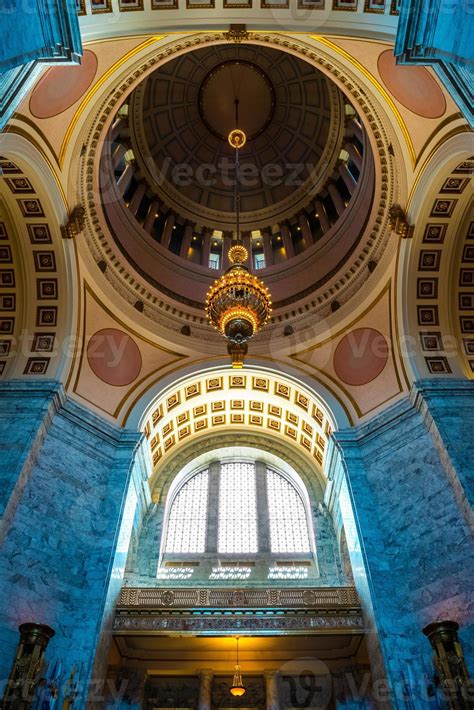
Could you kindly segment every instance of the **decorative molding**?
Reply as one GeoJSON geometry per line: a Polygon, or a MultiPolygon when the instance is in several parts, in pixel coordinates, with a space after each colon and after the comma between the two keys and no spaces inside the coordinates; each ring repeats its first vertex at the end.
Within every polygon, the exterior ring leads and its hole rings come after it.
{"type": "Polygon", "coordinates": [[[130,608],[151,609],[167,607],[182,609],[197,608],[228,609],[249,607],[262,609],[280,607],[288,609],[309,607],[328,610],[347,608],[359,610],[360,606],[355,587],[285,588],[250,589],[204,588],[193,589],[175,588],[139,588],[125,587],[121,590],[117,606],[118,609],[130,608]]]}
{"type": "Polygon", "coordinates": [[[130,633],[148,631],[168,634],[206,632],[224,633],[236,630],[245,633],[270,633],[274,632],[313,633],[343,630],[350,632],[363,632],[364,626],[358,598],[354,587],[337,588],[279,589],[220,589],[202,588],[198,589],[122,588],[118,604],[113,630],[118,633],[130,633]]]}
{"type": "Polygon", "coordinates": [[[389,211],[390,228],[403,239],[410,238],[413,236],[414,226],[409,224],[407,221],[406,214],[400,205],[394,203],[389,211]]]}
{"type": "Polygon", "coordinates": [[[264,617],[258,616],[253,612],[233,614],[211,611],[204,616],[198,612],[165,612],[145,613],[136,614],[124,612],[116,614],[113,629],[115,633],[134,633],[151,632],[162,633],[166,635],[206,633],[222,634],[226,635],[230,632],[249,633],[254,635],[280,633],[300,633],[309,634],[334,632],[363,633],[365,627],[361,613],[330,612],[326,614],[307,611],[298,613],[267,612],[264,617]]]}
{"type": "MultiPolygon", "coordinates": [[[[246,29],[246,24],[231,24],[228,32],[224,32],[224,36],[227,41],[239,44],[249,39],[249,33],[246,29]]],[[[249,5],[242,5],[242,4],[237,7],[246,7],[249,5]]],[[[224,0],[227,2],[229,0],[224,0]]],[[[235,7],[237,5],[232,5],[235,7]]]]}
{"type": "Polygon", "coordinates": [[[84,230],[85,224],[85,208],[81,205],[77,205],[70,214],[68,222],[63,226],[61,227],[61,231],[63,238],[70,239],[74,238],[80,234],[84,230]]]}

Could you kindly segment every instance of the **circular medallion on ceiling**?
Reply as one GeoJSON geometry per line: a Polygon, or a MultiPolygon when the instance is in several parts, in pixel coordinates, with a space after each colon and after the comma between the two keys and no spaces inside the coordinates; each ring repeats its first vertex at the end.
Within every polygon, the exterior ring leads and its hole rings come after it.
{"type": "Polygon", "coordinates": [[[378,62],[378,69],[383,82],[391,93],[405,108],[422,117],[432,119],[441,117],[446,112],[446,100],[440,87],[425,67],[416,66],[407,66],[397,65],[392,50],[386,50],[379,55],[378,62]]]}
{"type": "Polygon", "coordinates": [[[51,118],[60,114],[75,104],[83,95],[91,85],[96,74],[98,61],[96,55],[91,50],[85,50],[80,65],[58,66],[49,69],[37,83],[31,95],[29,106],[32,115],[41,119],[51,118]]]}
{"type": "Polygon", "coordinates": [[[134,340],[126,333],[117,329],[110,328],[98,331],[90,338],[87,348],[87,357],[89,365],[96,376],[105,383],[117,387],[129,385],[137,378],[141,370],[142,360],[140,351],[134,340]]]}
{"type": "Polygon", "coordinates": [[[336,347],[333,360],[334,369],[338,378],[347,385],[357,386],[367,384],[380,375],[387,363],[389,350],[387,341],[379,331],[369,328],[360,328],[352,331],[343,337],[336,347]]]}
{"type": "Polygon", "coordinates": [[[209,72],[201,85],[199,93],[199,108],[202,119],[210,131],[219,138],[226,140],[231,130],[237,127],[242,128],[250,141],[262,133],[271,121],[275,107],[275,92],[272,84],[266,73],[252,62],[239,60],[228,60],[223,62],[209,72]],[[238,118],[236,112],[236,101],[238,101],[238,118]]]}

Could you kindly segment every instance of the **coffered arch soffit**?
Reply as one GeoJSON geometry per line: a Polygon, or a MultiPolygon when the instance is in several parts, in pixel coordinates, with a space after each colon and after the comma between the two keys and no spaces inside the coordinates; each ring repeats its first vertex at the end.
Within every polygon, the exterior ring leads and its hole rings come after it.
{"type": "Polygon", "coordinates": [[[3,134],[0,152],[0,217],[2,237],[1,280],[2,305],[11,304],[3,315],[14,322],[10,331],[1,329],[11,337],[2,341],[2,360],[0,375],[10,378],[23,376],[46,377],[64,381],[73,356],[75,345],[74,336],[77,318],[80,307],[78,295],[77,253],[74,241],[64,239],[61,228],[68,220],[68,209],[63,189],[47,162],[27,139],[14,134],[3,134]]]}
{"type": "Polygon", "coordinates": [[[471,134],[463,133],[452,137],[429,159],[411,197],[408,221],[414,225],[413,238],[401,241],[398,269],[398,301],[396,306],[402,326],[403,348],[407,365],[415,380],[432,375],[474,378],[474,342],[472,338],[472,270],[469,263],[472,258],[473,203],[471,182],[474,163],[471,134]]]}

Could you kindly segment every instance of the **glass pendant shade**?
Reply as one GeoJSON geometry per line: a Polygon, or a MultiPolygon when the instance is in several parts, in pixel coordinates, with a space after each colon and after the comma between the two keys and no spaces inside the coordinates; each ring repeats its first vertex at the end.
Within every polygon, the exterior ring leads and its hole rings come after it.
{"type": "Polygon", "coordinates": [[[236,664],[233,680],[233,684],[230,690],[231,695],[236,696],[241,696],[245,694],[246,690],[243,684],[240,666],[236,664]]]}

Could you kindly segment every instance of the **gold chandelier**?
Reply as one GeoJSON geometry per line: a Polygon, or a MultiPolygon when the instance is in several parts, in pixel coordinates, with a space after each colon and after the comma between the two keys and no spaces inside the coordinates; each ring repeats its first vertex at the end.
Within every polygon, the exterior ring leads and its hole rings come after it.
{"type": "MultiPolygon", "coordinates": [[[[235,128],[229,133],[228,142],[235,150],[236,181],[235,198],[236,220],[236,238],[228,253],[228,257],[231,265],[224,275],[214,282],[208,292],[206,300],[206,311],[209,323],[228,340],[228,350],[234,368],[241,368],[248,348],[247,341],[266,324],[271,314],[272,308],[270,292],[261,280],[251,274],[245,264],[249,255],[240,238],[240,203],[239,180],[239,149],[245,145],[247,139],[245,133],[240,128],[235,128]]],[[[238,124],[238,99],[236,99],[236,124],[238,124]]]]}
{"type": "Polygon", "coordinates": [[[234,672],[232,688],[231,686],[230,691],[231,696],[242,696],[246,693],[246,688],[244,687],[239,662],[239,645],[239,639],[240,638],[236,637],[237,649],[237,661],[234,672]]]}

